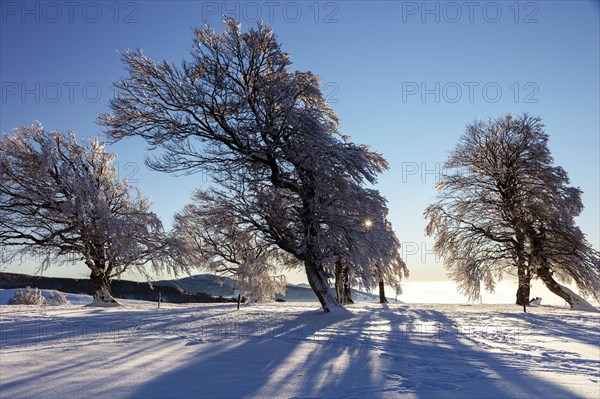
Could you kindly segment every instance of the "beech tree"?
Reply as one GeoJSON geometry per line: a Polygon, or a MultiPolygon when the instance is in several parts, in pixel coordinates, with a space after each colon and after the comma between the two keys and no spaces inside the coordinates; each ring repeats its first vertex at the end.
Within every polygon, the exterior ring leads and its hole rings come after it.
{"type": "Polygon", "coordinates": [[[516,274],[518,278],[517,304],[526,305],[529,301],[530,280],[539,277],[551,291],[564,299],[574,308],[592,308],[585,300],[557,282],[554,277],[566,283],[573,281],[582,293],[598,299],[600,271],[599,253],[587,241],[573,219],[582,212],[581,190],[570,186],[567,174],[563,168],[553,165],[553,160],[547,145],[548,137],[539,118],[525,114],[518,117],[508,115],[487,122],[477,121],[469,126],[444,167],[454,172],[443,177],[438,184],[439,198],[425,210],[425,215],[429,220],[426,233],[435,237],[435,250],[443,256],[452,278],[457,281],[461,290],[473,298],[478,298],[481,283],[492,292],[495,284],[505,273],[516,274]]]}
{"type": "Polygon", "coordinates": [[[290,58],[280,47],[272,30],[262,24],[244,33],[236,21],[227,17],[221,35],[207,26],[196,30],[190,60],[178,67],[165,61],[156,63],[140,50],[127,52],[123,58],[130,76],[116,83],[119,95],[110,103],[111,113],[100,116],[100,123],[107,127],[106,134],[115,141],[131,136],[143,137],[152,147],[162,149],[161,155],[149,160],[149,167],[171,173],[208,172],[216,185],[211,196],[223,206],[233,209],[236,219],[260,232],[260,239],[292,255],[303,263],[309,283],[326,312],[340,306],[328,279],[334,275],[335,255],[352,260],[353,274],[366,286],[372,286],[370,267],[377,255],[362,247],[364,235],[362,205],[353,199],[356,195],[371,197],[378,203],[386,202],[379,193],[365,188],[364,184],[374,184],[378,175],[389,167],[383,157],[363,145],[354,144],[340,132],[339,119],[329,107],[319,88],[319,78],[310,72],[292,71],[290,58]]]}
{"type": "Polygon", "coordinates": [[[90,277],[94,290],[93,299],[96,304],[117,304],[111,293],[110,280],[131,269],[145,274],[147,266],[154,271],[168,270],[177,271],[182,267],[179,262],[184,247],[164,232],[159,218],[150,211],[150,200],[133,189],[126,180],[120,180],[113,164],[116,155],[105,152],[104,145],[95,139],[80,145],[73,133],[47,132],[40,123],[14,129],[13,133],[0,139],[0,244],[11,256],[34,255],[41,258],[42,269],[52,264],[84,262],[91,272],[90,277]]]}

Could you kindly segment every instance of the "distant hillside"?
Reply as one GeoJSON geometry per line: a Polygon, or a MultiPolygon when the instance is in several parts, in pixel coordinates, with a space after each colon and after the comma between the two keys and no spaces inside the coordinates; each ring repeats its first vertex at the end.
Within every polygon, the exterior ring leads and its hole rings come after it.
{"type": "MultiPolygon", "coordinates": [[[[138,282],[123,280],[112,280],[111,285],[114,298],[157,301],[159,291],[160,292],[162,301],[176,303],[201,303],[224,302],[228,299],[219,298],[219,295],[214,296],[197,291],[189,294],[173,287],[167,286],[153,287],[147,282],[138,282]]],[[[21,288],[28,286],[32,288],[47,289],[52,289],[68,293],[92,295],[93,291],[89,279],[76,279],[48,277],[9,273],[0,272],[0,288],[4,289],[21,288]]]]}
{"type": "MultiPolygon", "coordinates": [[[[189,293],[201,292],[209,294],[213,296],[221,296],[226,297],[235,295],[235,280],[225,277],[221,277],[210,274],[201,274],[174,280],[163,280],[155,282],[154,285],[161,286],[170,286],[189,293]]],[[[318,300],[314,293],[308,284],[300,284],[296,285],[288,284],[285,296],[278,295],[275,299],[284,299],[291,302],[314,302],[318,300]]],[[[353,298],[357,301],[379,301],[378,295],[371,294],[353,289],[353,298]]]]}
{"type": "Polygon", "coordinates": [[[225,297],[234,295],[234,291],[235,281],[226,277],[221,277],[210,274],[201,274],[193,276],[170,280],[162,280],[152,283],[156,286],[166,286],[173,287],[184,292],[194,293],[199,292],[206,293],[213,296],[221,296],[225,297]]]}
{"type": "MultiPolygon", "coordinates": [[[[115,298],[156,301],[160,291],[163,302],[184,303],[196,303],[219,302],[230,300],[235,294],[236,281],[230,278],[207,274],[201,274],[179,279],[157,281],[150,284],[146,282],[138,282],[123,280],[112,280],[111,287],[115,298]]],[[[89,279],[77,279],[36,276],[1,272],[0,277],[0,288],[8,289],[29,287],[43,289],[53,289],[68,293],[92,295],[92,288],[89,279]]],[[[308,284],[300,284],[296,285],[288,284],[285,296],[279,295],[275,299],[283,299],[290,302],[317,302],[317,298],[308,284]]],[[[379,296],[353,289],[353,297],[354,301],[368,302],[379,301],[379,296]]]]}

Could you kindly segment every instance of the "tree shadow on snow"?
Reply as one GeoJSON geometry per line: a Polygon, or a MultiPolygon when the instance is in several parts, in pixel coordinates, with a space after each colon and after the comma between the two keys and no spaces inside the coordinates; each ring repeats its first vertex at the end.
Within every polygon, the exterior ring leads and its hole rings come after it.
{"type": "MultiPolygon", "coordinates": [[[[564,376],[597,370],[597,363],[581,359],[564,365],[548,357],[549,353],[533,353],[536,347],[527,335],[512,335],[482,326],[461,326],[442,311],[419,309],[404,305],[349,306],[352,313],[324,314],[319,310],[298,310],[296,314],[282,313],[281,317],[260,317],[273,308],[256,306],[235,313],[231,306],[212,307],[210,313],[188,307],[152,311],[131,309],[115,309],[63,320],[57,315],[44,324],[45,332],[35,333],[40,320],[20,318],[18,323],[3,323],[4,339],[0,346],[15,351],[34,352],[40,345],[61,358],[52,368],[42,363],[33,365],[2,384],[3,393],[21,396],[123,396],[132,398],[261,397],[313,398],[476,397],[498,398],[511,397],[575,397],[574,393],[531,372],[547,371],[564,376]],[[100,369],[102,377],[91,383],[87,376],[100,369]],[[59,386],[62,392],[38,390],[59,386]],[[178,321],[189,324],[180,330],[178,321]],[[93,345],[94,351],[78,348],[93,345]],[[78,390],[79,381],[87,382],[78,390]]],[[[572,338],[573,334],[568,323],[561,320],[521,315],[517,313],[502,317],[521,319],[548,331],[553,336],[572,338]]],[[[597,330],[585,327],[574,339],[597,346],[591,337],[597,337],[597,330]]]]}
{"type": "MultiPolygon", "coordinates": [[[[536,361],[513,350],[519,340],[504,342],[512,350],[498,351],[483,350],[480,341],[440,311],[384,306],[380,308],[355,309],[353,316],[325,315],[315,311],[303,312],[293,319],[261,332],[259,326],[244,325],[252,331],[234,332],[238,336],[213,340],[211,345],[202,345],[211,341],[209,336],[193,347],[198,349],[180,367],[160,375],[133,392],[129,397],[210,397],[373,398],[388,398],[409,396],[422,398],[483,396],[489,398],[528,397],[573,397],[574,393],[556,384],[539,378],[527,372],[537,365],[536,361]]],[[[552,372],[577,373],[577,370],[553,369],[552,372]]]]}
{"type": "MultiPolygon", "coordinates": [[[[166,373],[144,385],[130,397],[228,397],[334,397],[342,393],[344,397],[357,397],[359,392],[369,393],[373,386],[378,386],[384,377],[373,373],[373,363],[379,360],[373,354],[369,345],[362,345],[362,332],[358,329],[350,329],[353,325],[366,323],[371,316],[367,313],[354,316],[350,313],[324,314],[320,310],[300,312],[296,318],[260,331],[260,326],[251,326],[236,339],[211,340],[209,336],[195,346],[199,349],[185,366],[166,373]],[[213,342],[205,349],[201,349],[205,342],[213,342]]],[[[367,394],[359,397],[372,397],[367,394]]]]}
{"type": "MultiPolygon", "coordinates": [[[[389,378],[397,381],[398,392],[414,395],[419,398],[460,397],[510,398],[515,397],[540,398],[555,397],[577,397],[574,393],[555,383],[540,378],[530,373],[535,370],[577,374],[578,370],[567,368],[556,369],[544,367],[543,356],[536,358],[528,354],[523,354],[528,348],[525,342],[528,332],[519,331],[495,330],[493,325],[460,325],[442,312],[434,310],[423,310],[404,307],[391,311],[382,311],[381,316],[389,320],[392,327],[383,356],[391,359],[393,367],[387,374],[389,378]],[[488,335],[497,345],[484,345],[479,338],[482,333],[488,335]]],[[[589,371],[593,364],[583,366],[589,371]]]]}
{"type": "Polygon", "coordinates": [[[592,313],[569,310],[573,314],[560,314],[560,317],[554,314],[538,313],[505,313],[501,315],[505,317],[517,319],[527,324],[529,329],[544,335],[549,335],[562,338],[567,342],[572,341],[577,341],[586,344],[597,346],[600,344],[600,317],[596,314],[592,313]],[[589,325],[582,325],[578,322],[583,318],[590,318],[589,325]]]}

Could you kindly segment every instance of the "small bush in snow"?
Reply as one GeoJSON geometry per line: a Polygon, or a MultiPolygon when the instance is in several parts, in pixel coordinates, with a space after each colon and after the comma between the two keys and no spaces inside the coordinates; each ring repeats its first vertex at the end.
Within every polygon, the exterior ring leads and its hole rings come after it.
{"type": "Polygon", "coordinates": [[[48,305],[55,306],[69,304],[69,302],[63,293],[55,290],[48,291],[45,297],[47,306],[48,305]]]}
{"type": "Polygon", "coordinates": [[[27,286],[25,290],[18,290],[13,297],[8,301],[8,305],[42,305],[46,304],[46,300],[39,290],[38,288],[32,289],[27,286]]]}

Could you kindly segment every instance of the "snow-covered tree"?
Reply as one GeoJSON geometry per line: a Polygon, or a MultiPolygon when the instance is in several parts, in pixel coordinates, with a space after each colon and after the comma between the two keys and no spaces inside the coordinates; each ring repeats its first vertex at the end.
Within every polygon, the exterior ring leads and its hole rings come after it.
{"type": "Polygon", "coordinates": [[[55,263],[73,263],[82,260],[91,271],[90,279],[94,289],[94,302],[116,305],[110,289],[110,279],[132,268],[144,274],[147,266],[156,272],[166,267],[175,271],[180,267],[176,260],[180,258],[183,246],[163,232],[160,220],[150,209],[150,200],[138,192],[132,193],[132,188],[126,180],[119,180],[113,162],[116,155],[105,152],[104,145],[95,139],[83,144],[77,141],[73,132],[66,135],[57,131],[47,132],[40,123],[14,129],[13,134],[5,135],[0,141],[0,245],[13,255],[31,254],[41,258],[41,269],[55,263]]]}
{"type": "Polygon", "coordinates": [[[388,284],[394,291],[397,296],[402,293],[401,281],[403,277],[408,277],[409,273],[405,263],[401,257],[400,252],[401,244],[393,232],[391,224],[386,218],[383,225],[386,231],[383,235],[384,239],[388,240],[384,247],[387,251],[384,256],[378,262],[373,265],[373,273],[378,282],[380,303],[388,303],[385,293],[385,284],[388,284]]]}
{"type": "Polygon", "coordinates": [[[309,283],[326,311],[340,306],[328,281],[334,274],[336,254],[343,256],[354,269],[351,273],[366,286],[371,286],[370,262],[375,255],[363,248],[362,205],[353,197],[372,197],[379,203],[385,202],[377,192],[363,188],[365,183],[375,183],[378,175],[389,167],[382,156],[361,145],[356,145],[340,132],[339,121],[319,89],[319,78],[310,72],[292,71],[289,55],[282,51],[271,29],[261,24],[245,33],[235,20],[227,18],[221,35],[207,26],[197,30],[190,60],[179,67],[166,62],[155,62],[141,51],[127,52],[124,57],[130,77],[117,83],[118,95],[111,103],[111,113],[101,116],[100,123],[107,127],[106,134],[115,140],[130,136],[142,137],[152,146],[164,150],[160,156],[149,161],[149,165],[157,170],[174,173],[208,172],[219,188],[212,191],[213,198],[234,210],[236,219],[260,232],[260,239],[268,244],[273,244],[303,262],[309,283]]]}
{"type": "Polygon", "coordinates": [[[443,177],[438,184],[439,199],[425,210],[425,215],[429,220],[426,233],[435,237],[435,250],[444,257],[452,278],[459,283],[459,288],[473,298],[478,298],[481,282],[492,292],[496,283],[505,273],[518,274],[517,304],[528,304],[531,278],[540,278],[551,291],[565,299],[574,308],[586,301],[555,281],[553,275],[565,282],[574,281],[582,293],[597,298],[600,291],[600,255],[586,240],[585,236],[575,224],[574,219],[583,209],[580,189],[569,186],[567,174],[560,166],[553,166],[553,160],[547,145],[548,137],[539,118],[525,114],[519,117],[509,115],[487,122],[478,121],[470,125],[444,166],[454,172],[443,177]]]}
{"type": "Polygon", "coordinates": [[[204,191],[197,190],[192,197],[193,202],[185,206],[183,210],[175,215],[174,231],[180,239],[188,245],[187,258],[190,265],[205,268],[218,275],[229,275],[238,281],[240,291],[249,292],[259,299],[271,299],[277,294],[285,294],[286,286],[285,276],[281,273],[284,266],[290,267],[290,263],[297,264],[297,260],[289,256],[277,246],[262,239],[262,233],[252,225],[244,222],[238,218],[232,208],[214,199],[210,190],[204,191]]]}
{"type": "MultiPolygon", "coordinates": [[[[384,203],[371,202],[365,198],[356,197],[363,206],[354,223],[362,230],[361,239],[361,245],[355,248],[346,248],[336,260],[336,293],[343,303],[352,303],[350,286],[355,285],[370,289],[378,286],[381,303],[387,303],[385,292],[385,284],[391,285],[397,295],[402,293],[401,282],[404,277],[408,277],[409,272],[400,254],[400,243],[387,217],[388,210],[384,203]],[[365,268],[352,267],[351,262],[364,262],[369,267],[365,268]],[[356,276],[357,271],[367,272],[368,276],[356,276]],[[348,257],[342,254],[352,254],[348,257]]],[[[346,245],[352,245],[353,240],[345,241],[340,241],[337,245],[342,248],[346,245]]]]}

